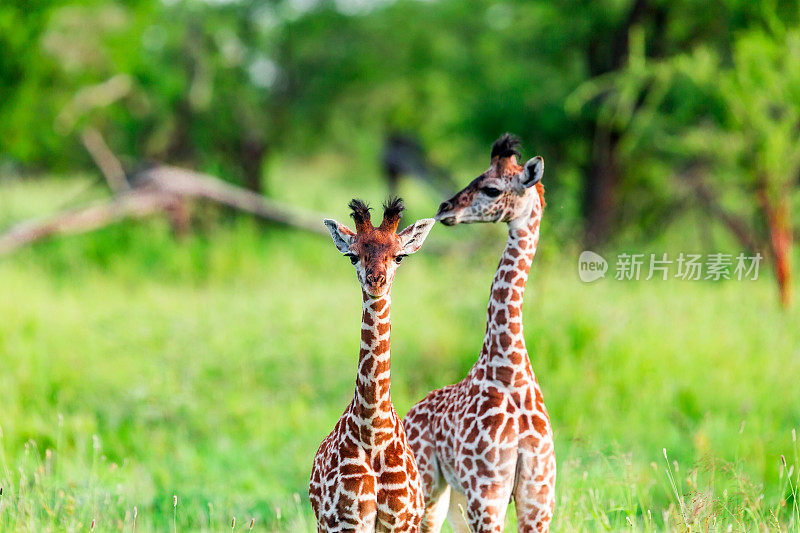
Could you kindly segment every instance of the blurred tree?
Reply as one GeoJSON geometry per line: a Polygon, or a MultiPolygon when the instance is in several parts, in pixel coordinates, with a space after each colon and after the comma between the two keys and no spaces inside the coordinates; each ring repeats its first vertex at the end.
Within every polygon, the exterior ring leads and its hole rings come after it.
{"type": "Polygon", "coordinates": [[[196,168],[261,191],[266,160],[277,150],[307,152],[311,146],[370,154],[377,161],[382,139],[391,131],[405,131],[417,136],[435,161],[459,160],[460,167],[485,158],[488,144],[505,130],[520,134],[528,151],[548,158],[550,203],[559,206],[557,221],[570,236],[580,232],[592,246],[628,227],[656,228],[686,203],[670,182],[672,162],[692,166],[689,158],[675,153],[670,163],[645,152],[645,145],[663,152],[663,132],[711,117],[723,132],[735,127],[720,96],[700,89],[688,76],[677,77],[658,108],[661,119],[646,126],[625,116],[650,117],[660,94],[651,86],[652,66],[702,49],[718,63],[697,65],[707,75],[728,67],[737,50],[736,35],[764,24],[766,12],[788,22],[797,18],[797,2],[730,0],[702,4],[689,0],[565,0],[525,2],[482,0],[365,2],[357,0],[261,1],[161,0],[24,2],[13,0],[0,4],[0,42],[7,51],[0,60],[0,133],[2,156],[39,168],[77,168],[90,163],[72,134],[90,125],[102,133],[117,152],[196,168]]]}
{"type": "Polygon", "coordinates": [[[9,157],[21,162],[39,164],[46,168],[52,168],[57,160],[48,154],[64,155],[64,148],[61,137],[53,131],[51,121],[48,128],[42,127],[42,117],[54,116],[54,110],[58,105],[53,94],[46,91],[48,80],[52,82],[57,77],[58,67],[43,56],[40,41],[51,13],[63,6],[66,2],[57,0],[51,1],[8,0],[0,3],[0,95],[0,160],[9,157]]]}
{"type": "Polygon", "coordinates": [[[757,28],[740,33],[734,41],[730,60],[706,44],[699,44],[691,53],[680,54],[658,61],[648,61],[643,53],[644,41],[642,33],[635,34],[633,52],[626,68],[613,76],[593,82],[584,88],[590,93],[606,95],[601,120],[622,132],[625,165],[630,173],[652,183],[667,179],[670,183],[664,189],[676,197],[676,186],[683,182],[706,211],[722,223],[750,251],[768,251],[772,259],[782,304],[788,307],[791,297],[792,204],[797,203],[800,174],[800,29],[786,27],[777,16],[768,17],[769,29],[757,28]]]}
{"type": "Polygon", "coordinates": [[[20,63],[17,74],[10,70],[0,77],[15,94],[0,111],[4,133],[21,141],[8,147],[8,154],[24,162],[39,162],[51,167],[74,161],[74,141],[63,136],[90,123],[108,135],[114,147],[137,158],[150,158],[196,166],[222,174],[255,190],[261,190],[262,165],[271,145],[279,136],[282,111],[274,89],[278,69],[269,54],[274,29],[267,23],[269,5],[259,2],[206,3],[201,1],[163,2],[139,0],[122,4],[102,2],[71,2],[69,6],[48,5],[40,25],[18,24],[28,30],[21,48],[34,50],[20,63]],[[35,95],[43,98],[36,121],[29,121],[36,107],[24,100],[35,95]],[[32,146],[42,133],[53,143],[42,146],[32,146]]]}
{"type": "MultiPolygon", "coordinates": [[[[347,14],[340,9],[341,2],[323,2],[287,25],[285,54],[280,61],[290,81],[299,122],[312,124],[332,137],[350,137],[396,129],[417,132],[426,144],[451,155],[478,148],[480,155],[497,135],[508,130],[520,134],[532,152],[544,154],[557,170],[557,179],[548,182],[563,213],[570,221],[582,220],[585,238],[589,245],[603,244],[612,230],[625,223],[620,207],[626,198],[622,190],[633,186],[618,160],[622,129],[601,117],[602,94],[586,98],[581,88],[587,80],[611,75],[626,65],[630,32],[639,29],[645,33],[644,55],[653,59],[688,51],[701,42],[725,56],[730,53],[734,33],[757,20],[762,6],[740,0],[701,5],[689,0],[567,1],[521,3],[484,0],[473,2],[395,2],[382,8],[347,14]],[[579,105],[564,106],[570,98],[579,105]]],[[[674,199],[665,196],[656,211],[661,212],[674,205],[674,199]]]]}
{"type": "MultiPolygon", "coordinates": [[[[584,62],[588,78],[601,80],[625,67],[629,54],[629,35],[636,30],[642,38],[639,54],[646,58],[659,58],[685,52],[701,43],[725,56],[729,55],[735,33],[759,19],[762,7],[759,3],[733,0],[723,2],[699,3],[691,1],[634,0],[629,2],[582,2],[579,9],[573,2],[559,2],[561,20],[577,19],[566,26],[574,31],[569,39],[584,62]]],[[[627,200],[619,189],[630,185],[619,160],[620,141],[625,132],[619,124],[602,117],[603,94],[598,92],[586,99],[585,87],[566,97],[570,114],[577,120],[578,130],[589,150],[583,166],[582,214],[586,244],[592,246],[607,241],[611,231],[623,224],[621,206],[627,206],[627,200]]],[[[674,206],[674,202],[666,198],[653,212],[661,213],[674,206]]],[[[635,107],[641,103],[633,101],[635,107]]]]}

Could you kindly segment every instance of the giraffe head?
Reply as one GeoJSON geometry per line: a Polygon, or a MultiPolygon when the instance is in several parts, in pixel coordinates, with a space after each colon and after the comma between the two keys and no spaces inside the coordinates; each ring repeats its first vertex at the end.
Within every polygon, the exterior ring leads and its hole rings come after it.
{"type": "Polygon", "coordinates": [[[544,167],[543,158],[538,156],[530,159],[522,166],[517,163],[519,139],[507,133],[494,142],[491,152],[489,168],[453,197],[441,204],[437,213],[435,219],[449,226],[460,223],[528,221],[531,217],[540,217],[544,206],[542,178],[544,167]]]}
{"type": "Polygon", "coordinates": [[[394,198],[384,204],[383,220],[378,227],[372,225],[369,207],[361,200],[353,199],[349,204],[356,231],[331,219],[323,220],[330,232],[336,247],[343,255],[347,256],[356,268],[358,279],[364,292],[371,297],[381,297],[388,293],[398,266],[403,258],[418,251],[435,222],[434,219],[421,219],[397,234],[398,225],[405,206],[400,198],[394,198]]]}

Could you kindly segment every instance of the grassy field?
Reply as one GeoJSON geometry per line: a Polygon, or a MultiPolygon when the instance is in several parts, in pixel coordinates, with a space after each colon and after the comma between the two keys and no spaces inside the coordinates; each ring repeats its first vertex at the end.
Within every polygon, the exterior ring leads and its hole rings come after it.
{"type": "MultiPolygon", "coordinates": [[[[360,315],[360,292],[351,267],[325,238],[260,226],[251,221],[213,214],[217,219],[178,241],[161,219],[115,226],[90,235],[52,240],[0,260],[0,531],[87,531],[151,531],[229,531],[247,531],[253,518],[256,531],[312,531],[313,519],[306,494],[312,456],[352,396],[360,315]]],[[[601,281],[587,285],[576,278],[576,251],[548,235],[547,223],[526,296],[526,338],[554,425],[559,469],[555,530],[800,530],[797,495],[800,470],[795,430],[800,428],[800,315],[778,311],[772,281],[765,275],[757,282],[601,281]]],[[[428,391],[459,380],[475,360],[482,339],[488,288],[504,239],[502,227],[437,227],[420,253],[403,264],[393,290],[393,399],[401,415],[428,391]]],[[[14,182],[0,186],[0,228],[24,217],[100,193],[85,180],[14,182]]],[[[382,197],[376,184],[348,180],[345,170],[336,171],[336,188],[327,188],[313,170],[327,167],[324,159],[291,183],[273,185],[276,196],[347,219],[346,203],[356,190],[375,203],[382,197]]],[[[412,186],[405,192],[412,209],[404,224],[431,213],[436,201],[412,186]]]]}

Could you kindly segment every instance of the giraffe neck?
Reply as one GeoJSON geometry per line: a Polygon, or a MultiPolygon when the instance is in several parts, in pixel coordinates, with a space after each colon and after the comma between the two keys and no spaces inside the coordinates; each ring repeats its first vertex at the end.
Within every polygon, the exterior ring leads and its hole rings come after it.
{"type": "Polygon", "coordinates": [[[366,448],[378,447],[393,430],[393,411],[390,388],[390,331],[391,323],[390,316],[391,300],[390,293],[378,298],[374,298],[362,293],[362,310],[361,339],[353,413],[355,419],[354,436],[359,443],[366,448]]]}
{"type": "Polygon", "coordinates": [[[482,351],[476,367],[479,376],[492,381],[498,381],[508,386],[519,386],[533,381],[534,377],[527,351],[523,331],[523,298],[526,284],[538,243],[539,235],[540,216],[534,213],[528,218],[512,221],[509,225],[508,239],[493,280],[487,312],[487,326],[482,351]]]}

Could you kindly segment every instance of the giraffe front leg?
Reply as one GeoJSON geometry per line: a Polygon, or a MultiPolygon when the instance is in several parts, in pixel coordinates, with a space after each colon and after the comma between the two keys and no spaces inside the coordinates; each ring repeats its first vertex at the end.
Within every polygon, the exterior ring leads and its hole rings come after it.
{"type": "Polygon", "coordinates": [[[424,499],[424,509],[420,529],[422,533],[439,533],[447,516],[449,500],[451,491],[449,486],[444,479],[439,468],[433,445],[428,446],[421,446],[416,454],[419,471],[422,482],[424,499]]]}
{"type": "Polygon", "coordinates": [[[447,516],[449,524],[455,533],[471,533],[471,532],[466,513],[468,506],[466,497],[462,494],[455,491],[451,490],[448,513],[447,516]]]}
{"type": "Polygon", "coordinates": [[[413,407],[406,416],[403,423],[410,448],[412,449],[422,485],[424,505],[424,510],[420,527],[421,533],[439,533],[447,516],[450,488],[444,479],[442,475],[434,441],[430,413],[432,408],[428,397],[413,407]]]}
{"type": "Polygon", "coordinates": [[[363,523],[359,525],[354,525],[350,524],[337,526],[332,528],[325,528],[318,525],[317,533],[375,533],[377,530],[374,522],[371,524],[363,523]]]}
{"type": "Polygon", "coordinates": [[[425,496],[425,509],[422,519],[420,532],[424,533],[439,533],[448,515],[448,508],[450,500],[451,489],[442,479],[437,487],[425,496]]]}
{"type": "Polygon", "coordinates": [[[549,531],[555,505],[555,495],[556,461],[550,445],[544,453],[520,453],[520,469],[514,492],[515,507],[517,512],[518,532],[522,533],[543,532],[549,531]]]}
{"type": "Polygon", "coordinates": [[[497,482],[488,485],[478,486],[477,490],[466,495],[466,506],[464,510],[467,517],[462,516],[459,508],[458,512],[453,507],[464,501],[454,494],[451,498],[451,505],[450,522],[456,532],[467,531],[474,533],[503,533],[505,517],[511,494],[511,483],[497,482]],[[464,517],[469,528],[468,530],[463,529],[464,517]]]}
{"type": "Polygon", "coordinates": [[[336,517],[331,517],[327,522],[319,521],[317,527],[318,533],[375,533],[377,529],[376,522],[376,514],[369,514],[350,521],[342,521],[336,517]]]}
{"type": "Polygon", "coordinates": [[[344,520],[338,522],[335,529],[331,529],[330,531],[353,533],[375,533],[377,530],[377,513],[375,509],[373,500],[367,498],[361,500],[358,504],[358,515],[354,516],[346,521],[344,520]]]}

